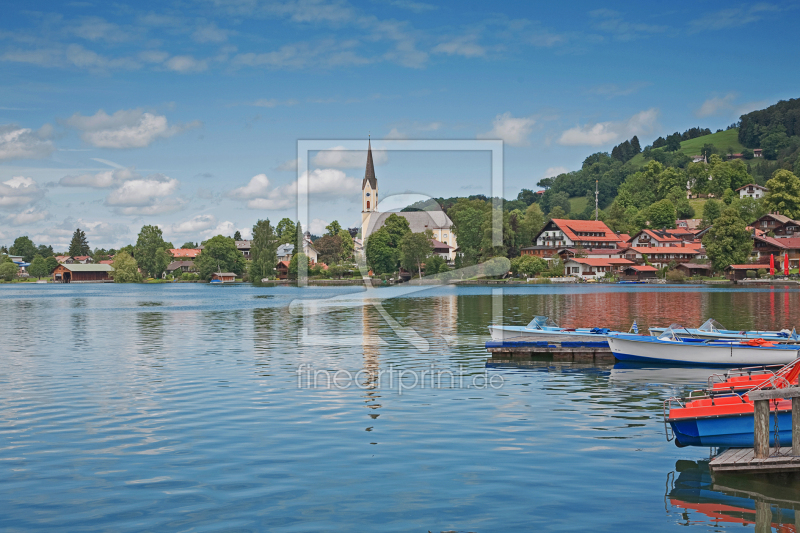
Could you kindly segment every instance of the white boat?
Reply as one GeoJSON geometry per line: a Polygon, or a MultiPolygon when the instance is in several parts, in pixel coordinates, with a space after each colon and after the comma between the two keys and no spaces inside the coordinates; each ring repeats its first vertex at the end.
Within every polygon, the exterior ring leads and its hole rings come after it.
{"type": "Polygon", "coordinates": [[[710,318],[698,328],[686,328],[680,325],[674,324],[667,328],[661,327],[650,327],[649,331],[651,335],[658,336],[670,329],[683,335],[703,339],[726,339],[735,340],[760,338],[781,343],[799,343],[800,339],[794,330],[790,331],[786,329],[779,331],[743,331],[727,330],[722,325],[712,318],[710,318]]]}
{"type": "Polygon", "coordinates": [[[738,341],[684,338],[669,329],[659,337],[618,334],[608,336],[608,343],[615,358],[624,361],[641,361],[654,363],[706,365],[731,366],[786,364],[800,357],[800,349],[793,345],[774,345],[771,341],[765,345],[757,345],[756,340],[738,341]]]}
{"type": "Polygon", "coordinates": [[[551,318],[544,316],[537,316],[526,326],[500,326],[492,325],[488,327],[493,341],[505,341],[509,340],[526,341],[535,341],[546,336],[564,336],[564,340],[587,341],[600,341],[613,332],[607,328],[560,328],[551,318]]]}

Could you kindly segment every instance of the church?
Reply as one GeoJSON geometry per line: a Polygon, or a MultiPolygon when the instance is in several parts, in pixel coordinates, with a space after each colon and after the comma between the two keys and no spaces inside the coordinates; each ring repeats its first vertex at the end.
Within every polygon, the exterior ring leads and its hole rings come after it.
{"type": "Polygon", "coordinates": [[[433,234],[435,251],[452,263],[455,259],[457,250],[456,238],[452,231],[452,220],[442,211],[390,212],[378,212],[378,185],[375,173],[370,141],[368,141],[368,148],[365,174],[362,184],[362,228],[361,233],[364,244],[369,236],[383,226],[386,219],[393,213],[406,219],[412,232],[417,233],[422,233],[429,229],[433,234]]]}

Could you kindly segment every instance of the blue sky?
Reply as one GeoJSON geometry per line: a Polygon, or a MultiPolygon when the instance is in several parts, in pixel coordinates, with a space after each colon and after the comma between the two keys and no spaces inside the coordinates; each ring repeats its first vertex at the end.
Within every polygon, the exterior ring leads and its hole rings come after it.
{"type": "MultiPolygon", "coordinates": [[[[656,7],[628,2],[500,3],[472,2],[432,3],[410,0],[261,2],[257,0],[212,0],[196,2],[63,2],[6,4],[0,23],[0,244],[10,244],[21,234],[63,250],[76,226],[85,229],[92,247],[114,247],[132,242],[143,224],[158,224],[176,245],[240,229],[245,235],[258,219],[296,218],[293,189],[297,139],[331,139],[375,139],[504,139],[505,197],[512,198],[547,175],[578,168],[588,154],[607,150],[636,133],[646,145],[658,136],[695,126],[723,128],[743,113],[797,95],[800,74],[796,68],[796,3],[673,2],[656,7]]],[[[381,195],[412,193],[446,197],[490,192],[487,155],[385,153],[375,158],[381,195]]],[[[364,155],[331,151],[311,155],[311,230],[318,232],[333,218],[350,227],[360,224],[360,185],[364,170],[364,155]]]]}

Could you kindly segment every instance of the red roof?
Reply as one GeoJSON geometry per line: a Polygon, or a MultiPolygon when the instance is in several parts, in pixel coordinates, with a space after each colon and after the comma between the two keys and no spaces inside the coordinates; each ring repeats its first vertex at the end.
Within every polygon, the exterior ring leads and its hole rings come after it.
{"type": "Polygon", "coordinates": [[[430,241],[434,249],[440,249],[444,248],[448,249],[452,249],[453,247],[439,241],[435,239],[430,239],[430,241]]]}
{"type": "Polygon", "coordinates": [[[632,264],[634,262],[626,259],[616,258],[571,258],[566,261],[572,261],[589,266],[605,266],[628,265],[632,264]]]}
{"type": "Polygon", "coordinates": [[[84,261],[90,258],[90,256],[73,256],[73,259],[77,261],[84,261]]]}
{"type": "Polygon", "coordinates": [[[290,262],[288,261],[282,260],[284,261],[279,261],[278,266],[285,266],[287,269],[289,266],[290,262]]]}
{"type": "Polygon", "coordinates": [[[649,265],[633,265],[628,268],[630,268],[639,272],[655,272],[658,270],[656,267],[649,265]]]}
{"type": "Polygon", "coordinates": [[[99,264],[113,264],[113,260],[111,259],[107,259],[109,260],[103,260],[99,261],[99,264]]]}
{"type": "Polygon", "coordinates": [[[796,249],[800,248],[800,237],[778,237],[776,238],[770,238],[771,241],[777,241],[783,248],[790,249],[796,249]]]}
{"type": "Polygon", "coordinates": [[[169,252],[174,258],[182,257],[191,258],[195,258],[201,253],[201,249],[170,249],[169,252]]]}
{"type": "Polygon", "coordinates": [[[737,192],[748,187],[753,187],[758,188],[763,190],[767,190],[767,188],[763,186],[756,184],[751,183],[736,189],[736,193],[737,192]]]}
{"type": "Polygon", "coordinates": [[[620,239],[621,239],[625,242],[626,242],[630,241],[631,237],[629,234],[625,233],[621,233],[618,235],[620,239]]]}
{"type": "Polygon", "coordinates": [[[569,219],[552,219],[552,221],[565,235],[568,238],[574,242],[620,242],[621,240],[604,222],[600,221],[568,220],[569,219]],[[579,235],[576,233],[603,233],[605,236],[587,236],[579,235]]]}
{"type": "Polygon", "coordinates": [[[638,253],[646,254],[663,253],[699,253],[702,247],[702,243],[692,243],[687,245],[673,246],[649,247],[631,247],[630,249],[638,253]]]}

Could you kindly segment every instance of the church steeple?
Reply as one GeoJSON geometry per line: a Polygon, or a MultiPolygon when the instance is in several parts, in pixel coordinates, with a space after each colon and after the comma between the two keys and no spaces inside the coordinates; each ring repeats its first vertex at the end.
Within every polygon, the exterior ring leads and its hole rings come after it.
{"type": "Polygon", "coordinates": [[[378,189],[377,180],[375,175],[373,159],[371,148],[371,138],[368,142],[368,149],[365,175],[362,184],[362,213],[377,212],[378,196],[378,189]]]}
{"type": "Polygon", "coordinates": [[[365,175],[364,179],[362,183],[362,191],[369,182],[369,186],[374,190],[377,190],[377,181],[375,175],[374,167],[373,158],[371,150],[371,138],[368,142],[368,148],[366,168],[365,175]]]}

